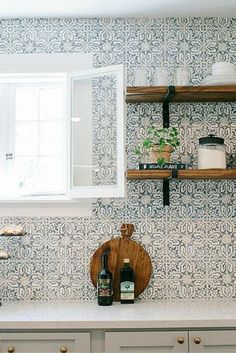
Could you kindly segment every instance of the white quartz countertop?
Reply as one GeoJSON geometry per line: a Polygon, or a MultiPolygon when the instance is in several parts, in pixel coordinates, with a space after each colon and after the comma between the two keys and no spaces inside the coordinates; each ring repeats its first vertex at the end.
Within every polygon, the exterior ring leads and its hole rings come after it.
{"type": "Polygon", "coordinates": [[[0,330],[21,329],[123,329],[121,328],[132,329],[136,328],[141,329],[198,328],[210,328],[223,327],[236,328],[236,300],[232,301],[227,300],[207,301],[172,301],[150,302],[140,301],[134,304],[125,304],[115,303],[111,306],[103,307],[94,302],[58,301],[40,302],[20,302],[4,303],[0,309],[0,330]]]}

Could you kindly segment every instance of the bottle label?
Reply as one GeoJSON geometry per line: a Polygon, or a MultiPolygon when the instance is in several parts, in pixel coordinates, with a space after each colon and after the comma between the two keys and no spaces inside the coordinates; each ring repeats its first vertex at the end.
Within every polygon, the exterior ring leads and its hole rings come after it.
{"type": "Polygon", "coordinates": [[[98,279],[97,285],[98,295],[99,296],[107,297],[112,296],[112,284],[111,279],[98,279]]]}
{"type": "Polygon", "coordinates": [[[126,281],[125,282],[121,282],[120,287],[120,299],[123,300],[134,300],[134,282],[126,281]]]}

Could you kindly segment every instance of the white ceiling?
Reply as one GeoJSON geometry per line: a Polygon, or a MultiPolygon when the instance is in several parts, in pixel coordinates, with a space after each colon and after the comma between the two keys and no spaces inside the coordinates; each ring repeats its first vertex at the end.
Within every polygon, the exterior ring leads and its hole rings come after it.
{"type": "Polygon", "coordinates": [[[40,0],[0,0],[0,18],[14,18],[37,17],[181,17],[195,17],[199,16],[210,17],[236,17],[236,0],[148,0],[40,0]]]}

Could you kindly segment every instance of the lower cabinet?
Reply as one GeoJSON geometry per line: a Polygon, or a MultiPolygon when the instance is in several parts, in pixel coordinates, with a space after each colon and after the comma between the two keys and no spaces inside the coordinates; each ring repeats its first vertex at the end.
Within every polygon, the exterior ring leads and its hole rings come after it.
{"type": "Polygon", "coordinates": [[[163,353],[236,353],[236,330],[220,330],[218,331],[181,331],[159,332],[105,332],[105,353],[163,353]]]}
{"type": "Polygon", "coordinates": [[[192,353],[236,353],[236,330],[225,330],[223,331],[195,331],[189,333],[189,352],[192,353]]]}
{"type": "Polygon", "coordinates": [[[91,330],[91,332],[68,333],[64,332],[58,333],[50,333],[45,331],[45,333],[41,332],[29,333],[26,332],[22,333],[0,333],[0,353],[122,353],[217,353],[236,353],[236,330],[225,330],[173,331],[122,331],[104,332],[104,330],[91,330]]]}
{"type": "Polygon", "coordinates": [[[188,333],[183,331],[177,332],[109,332],[105,333],[105,353],[117,353],[119,352],[126,353],[188,353],[188,333]]]}
{"type": "Polygon", "coordinates": [[[90,333],[84,333],[76,333],[75,334],[69,333],[14,333],[8,333],[0,334],[0,353],[90,353],[90,333]]]}

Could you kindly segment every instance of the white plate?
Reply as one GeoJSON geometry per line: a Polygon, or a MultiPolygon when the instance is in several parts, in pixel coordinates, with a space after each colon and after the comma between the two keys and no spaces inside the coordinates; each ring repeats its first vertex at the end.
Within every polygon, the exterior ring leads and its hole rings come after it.
{"type": "Polygon", "coordinates": [[[208,76],[202,81],[202,85],[225,85],[236,84],[236,75],[210,75],[212,76],[208,76]]]}

